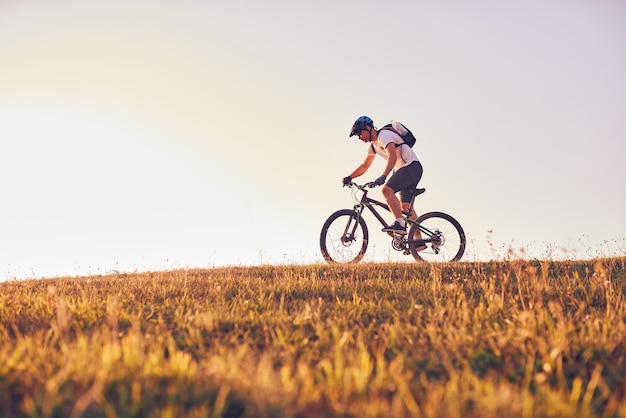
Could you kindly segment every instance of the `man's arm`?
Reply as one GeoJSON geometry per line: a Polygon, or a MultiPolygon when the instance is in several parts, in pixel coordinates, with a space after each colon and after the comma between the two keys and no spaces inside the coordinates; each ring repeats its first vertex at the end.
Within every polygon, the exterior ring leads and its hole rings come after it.
{"type": "Polygon", "coordinates": [[[372,154],[368,153],[364,161],[360,166],[356,168],[350,176],[351,178],[355,178],[362,175],[363,174],[368,170],[372,163],[375,157],[375,154],[372,154]]]}
{"type": "Polygon", "coordinates": [[[388,157],[386,166],[383,172],[384,176],[389,176],[395,165],[397,157],[395,143],[391,142],[385,147],[385,150],[388,157]]]}

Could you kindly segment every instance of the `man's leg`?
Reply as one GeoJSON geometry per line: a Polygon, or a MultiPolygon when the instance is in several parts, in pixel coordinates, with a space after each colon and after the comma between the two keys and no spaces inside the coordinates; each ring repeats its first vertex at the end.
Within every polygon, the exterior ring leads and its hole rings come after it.
{"type": "MultiPolygon", "coordinates": [[[[408,210],[410,203],[411,202],[402,202],[402,211],[405,212],[408,210]]],[[[412,209],[410,215],[409,214],[409,219],[413,220],[417,219],[417,215],[414,209],[412,209]]]]}
{"type": "MultiPolygon", "coordinates": [[[[413,240],[420,240],[422,239],[422,235],[420,230],[416,228],[415,234],[414,232],[413,240]]],[[[413,220],[417,220],[417,215],[413,207],[409,216],[409,219],[413,220]]],[[[402,202],[402,209],[405,213],[409,208],[410,203],[408,202],[402,202]]],[[[419,251],[423,250],[427,248],[425,244],[421,245],[416,249],[419,251]]]]}
{"type": "Polygon", "coordinates": [[[382,189],[382,193],[385,198],[388,205],[393,215],[396,220],[402,217],[402,207],[400,201],[397,197],[392,189],[386,185],[382,189]]]}
{"type": "MultiPolygon", "coordinates": [[[[382,192],[391,211],[396,220],[406,235],[406,225],[402,215],[403,205],[396,195],[396,192],[415,186],[419,180],[419,176],[414,173],[412,169],[413,164],[401,168],[396,171],[382,188],[382,192]]],[[[389,228],[393,230],[397,228],[389,228]]]]}

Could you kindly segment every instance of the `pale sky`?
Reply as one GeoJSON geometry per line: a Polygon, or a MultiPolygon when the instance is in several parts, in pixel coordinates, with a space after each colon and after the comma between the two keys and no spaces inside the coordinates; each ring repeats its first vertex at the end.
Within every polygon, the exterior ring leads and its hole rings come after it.
{"type": "MultiPolygon", "coordinates": [[[[420,185],[428,190],[418,201],[418,212],[445,211],[461,221],[469,241],[465,261],[502,259],[510,246],[518,256],[544,258],[581,258],[626,254],[626,3],[620,0],[433,1],[235,1],[61,0],[56,1],[0,0],[0,279],[239,265],[320,262],[319,233],[324,220],[337,209],[353,207],[350,191],[340,181],[362,162],[368,146],[347,135],[357,116],[370,115],[379,127],[394,118],[408,125],[419,139],[414,148],[426,171],[420,185]]],[[[366,261],[411,260],[393,251],[374,218],[367,218],[372,241],[366,261]]],[[[358,180],[370,181],[382,174],[382,159],[358,180]]]]}

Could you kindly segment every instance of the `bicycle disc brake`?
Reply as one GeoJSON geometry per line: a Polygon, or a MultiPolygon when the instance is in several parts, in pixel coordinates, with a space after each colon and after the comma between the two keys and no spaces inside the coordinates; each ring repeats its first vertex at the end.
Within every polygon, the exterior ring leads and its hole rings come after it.
{"type": "Polygon", "coordinates": [[[445,239],[442,234],[438,229],[433,236],[432,239],[431,247],[433,250],[435,254],[439,254],[440,248],[440,247],[444,245],[445,241],[445,239]]]}

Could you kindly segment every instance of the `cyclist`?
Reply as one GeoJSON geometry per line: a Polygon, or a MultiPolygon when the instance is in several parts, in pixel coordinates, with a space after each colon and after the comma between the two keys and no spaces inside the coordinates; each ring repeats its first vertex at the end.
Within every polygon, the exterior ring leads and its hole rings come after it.
{"type": "MultiPolygon", "coordinates": [[[[386,159],[387,163],[382,174],[373,183],[377,185],[383,185],[382,193],[393,215],[396,219],[389,227],[383,228],[383,232],[391,232],[402,235],[406,234],[406,224],[402,216],[402,211],[408,210],[412,196],[402,190],[416,188],[423,174],[423,168],[418,158],[412,148],[406,144],[400,136],[391,130],[377,130],[372,119],[367,116],[361,116],[354,123],[350,132],[350,137],[356,136],[365,143],[370,143],[365,160],[348,176],[343,179],[343,186],[349,185],[353,178],[359,177],[368,170],[377,154],[386,159]],[[400,192],[401,202],[396,196],[396,192],[400,192]],[[387,179],[393,169],[393,174],[387,179]]],[[[413,209],[408,217],[413,220],[418,218],[416,213],[413,209]]]]}

